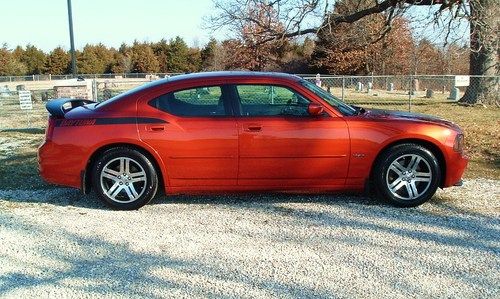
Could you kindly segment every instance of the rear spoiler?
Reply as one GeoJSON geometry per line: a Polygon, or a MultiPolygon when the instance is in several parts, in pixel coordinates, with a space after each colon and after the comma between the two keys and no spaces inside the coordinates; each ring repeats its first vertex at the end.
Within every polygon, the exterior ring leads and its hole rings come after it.
{"type": "Polygon", "coordinates": [[[51,116],[58,117],[63,117],[66,113],[74,108],[88,104],[94,103],[96,102],[88,100],[82,99],[59,98],[61,99],[54,99],[47,102],[46,107],[51,116]]]}

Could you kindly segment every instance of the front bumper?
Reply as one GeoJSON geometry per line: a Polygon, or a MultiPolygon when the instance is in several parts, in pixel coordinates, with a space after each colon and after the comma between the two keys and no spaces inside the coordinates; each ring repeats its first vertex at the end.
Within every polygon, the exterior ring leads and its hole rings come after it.
{"type": "Polygon", "coordinates": [[[453,185],[459,187],[462,186],[463,186],[463,180],[462,180],[458,181],[458,182],[453,185]]]}
{"type": "Polygon", "coordinates": [[[453,152],[448,160],[446,167],[446,175],[444,183],[442,187],[444,188],[454,186],[462,186],[462,178],[465,171],[467,167],[469,160],[463,153],[453,152]]]}

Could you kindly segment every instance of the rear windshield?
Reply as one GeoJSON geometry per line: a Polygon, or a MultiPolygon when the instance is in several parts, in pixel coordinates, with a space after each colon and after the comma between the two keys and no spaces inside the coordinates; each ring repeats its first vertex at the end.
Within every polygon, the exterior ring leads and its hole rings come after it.
{"type": "Polygon", "coordinates": [[[102,102],[100,102],[95,106],[98,107],[103,107],[123,98],[131,95],[151,87],[161,84],[165,83],[165,81],[163,80],[158,80],[156,81],[148,82],[148,83],[138,86],[129,90],[119,94],[109,99],[102,102]]]}

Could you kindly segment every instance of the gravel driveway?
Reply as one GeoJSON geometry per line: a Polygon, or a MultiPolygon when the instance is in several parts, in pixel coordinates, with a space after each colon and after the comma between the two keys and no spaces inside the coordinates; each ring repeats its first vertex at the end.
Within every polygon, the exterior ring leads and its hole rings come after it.
{"type": "Polygon", "coordinates": [[[30,298],[89,297],[149,297],[194,298],[198,297],[227,298],[318,298],[322,297],[361,298],[451,297],[500,298],[500,182],[491,180],[470,180],[461,188],[453,188],[442,191],[429,203],[417,208],[403,209],[382,205],[360,196],[338,195],[283,195],[177,196],[160,199],[138,211],[110,211],[92,197],[83,197],[75,190],[60,188],[36,191],[0,190],[0,297],[30,298]]]}

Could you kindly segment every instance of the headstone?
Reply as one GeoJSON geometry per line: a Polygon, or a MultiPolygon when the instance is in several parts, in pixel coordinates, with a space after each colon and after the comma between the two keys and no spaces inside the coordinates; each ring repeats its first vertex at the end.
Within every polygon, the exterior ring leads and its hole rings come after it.
{"type": "Polygon", "coordinates": [[[44,102],[48,101],[50,97],[49,92],[45,91],[47,92],[43,92],[41,95],[41,99],[43,103],[44,102]]]}
{"type": "Polygon", "coordinates": [[[8,87],[8,85],[3,86],[5,87],[0,88],[0,96],[3,97],[9,97],[10,95],[10,91],[8,87]]]}
{"type": "Polygon", "coordinates": [[[16,91],[22,91],[26,90],[26,89],[25,85],[21,84],[22,85],[17,85],[16,87],[16,91]]]}
{"type": "Polygon", "coordinates": [[[322,86],[321,77],[319,73],[318,73],[315,78],[315,84],[319,87],[321,87],[322,86]]]}
{"type": "Polygon", "coordinates": [[[459,89],[457,87],[453,87],[451,90],[450,95],[448,98],[450,100],[454,101],[458,101],[459,99],[459,89]]]}
{"type": "Polygon", "coordinates": [[[23,90],[22,90],[18,92],[18,93],[20,105],[20,109],[23,110],[31,110],[33,109],[32,102],[31,91],[23,90]]]}
{"type": "Polygon", "coordinates": [[[153,81],[158,79],[159,77],[157,75],[153,74],[148,74],[145,76],[146,80],[153,81]]]}
{"type": "Polygon", "coordinates": [[[388,86],[387,91],[391,92],[394,91],[394,83],[389,83],[388,86]]]}
{"type": "Polygon", "coordinates": [[[327,86],[327,92],[331,94],[331,86],[327,86]]]}
{"type": "Polygon", "coordinates": [[[419,91],[419,80],[417,79],[413,79],[412,84],[412,90],[417,91],[419,91]]]}
{"type": "Polygon", "coordinates": [[[363,91],[364,85],[363,87],[363,83],[359,82],[358,81],[355,89],[355,90],[359,92],[363,91]]]}
{"type": "Polygon", "coordinates": [[[370,93],[371,92],[373,87],[373,83],[372,82],[368,82],[367,85],[367,93],[370,93]]]}
{"type": "Polygon", "coordinates": [[[424,97],[428,98],[432,98],[434,97],[434,93],[432,89],[427,89],[426,92],[426,96],[424,97]]]}

